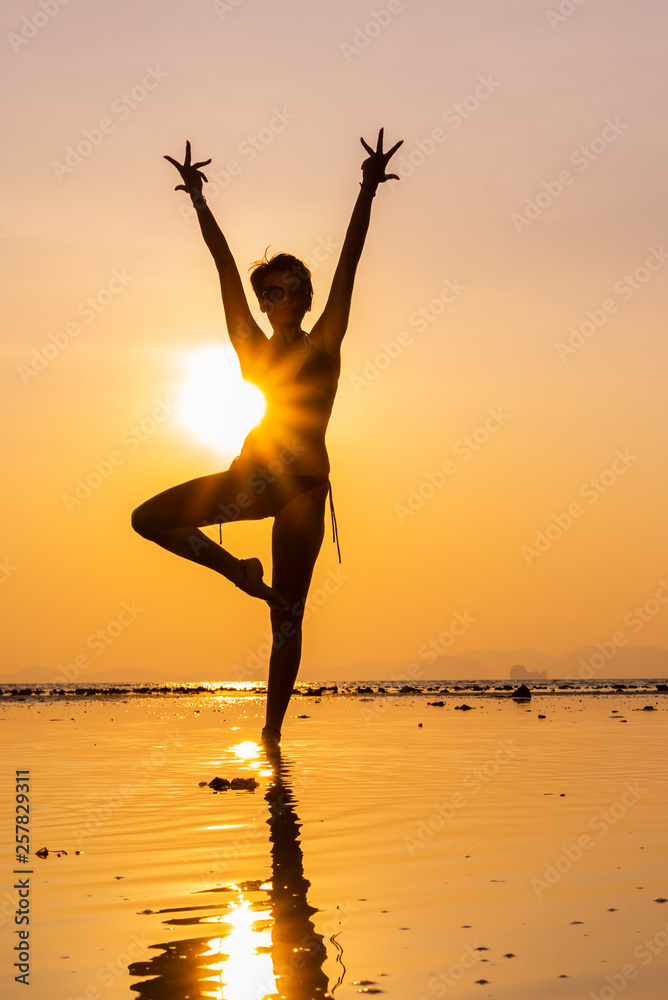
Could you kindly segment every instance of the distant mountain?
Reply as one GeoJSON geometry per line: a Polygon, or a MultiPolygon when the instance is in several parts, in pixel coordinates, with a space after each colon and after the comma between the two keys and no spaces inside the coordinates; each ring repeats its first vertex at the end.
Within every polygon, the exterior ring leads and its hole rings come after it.
{"type": "MultiPolygon", "coordinates": [[[[344,667],[324,668],[316,666],[303,666],[299,674],[299,681],[374,680],[402,680],[409,684],[411,680],[440,679],[444,677],[467,679],[486,678],[487,674],[485,667],[472,661],[456,657],[441,657],[431,665],[409,660],[387,663],[371,661],[362,661],[344,667]]],[[[85,669],[75,677],[74,672],[64,679],[62,673],[38,666],[31,666],[12,675],[6,674],[0,675],[0,683],[34,684],[39,683],[155,683],[214,682],[239,680],[233,669],[182,673],[175,671],[156,671],[140,667],[122,668],[106,672],[85,669]]],[[[255,670],[248,680],[266,680],[266,674],[255,670]]]]}
{"type": "Polygon", "coordinates": [[[445,678],[473,680],[486,678],[490,675],[484,664],[465,657],[436,657],[433,663],[429,664],[425,661],[407,659],[393,662],[361,661],[341,667],[325,668],[314,666],[300,672],[300,679],[312,680],[355,680],[359,679],[374,680],[401,680],[409,684],[411,680],[437,680],[445,678]]]}
{"type": "MultiPolygon", "coordinates": [[[[556,657],[528,649],[504,651],[496,650],[471,650],[462,655],[438,657],[430,664],[425,661],[406,659],[394,662],[360,661],[345,666],[324,668],[316,665],[306,665],[300,670],[299,681],[371,680],[402,680],[409,684],[413,680],[479,680],[508,678],[512,667],[521,666],[528,672],[521,677],[518,673],[514,678],[520,680],[537,673],[544,673],[548,679],[580,678],[585,679],[668,678],[668,650],[661,647],[617,647],[610,643],[602,643],[595,646],[584,646],[556,657]]],[[[34,684],[39,683],[97,682],[116,683],[213,682],[237,680],[233,667],[198,672],[189,667],[188,671],[148,669],[140,666],[123,668],[106,672],[85,670],[65,681],[57,680],[59,673],[45,667],[31,666],[13,674],[7,672],[0,675],[0,683],[34,684]]],[[[254,672],[251,679],[266,680],[266,673],[254,672]]]]}
{"type": "Polygon", "coordinates": [[[145,681],[149,683],[161,683],[169,681],[199,680],[199,677],[187,678],[174,672],[173,676],[168,673],[138,668],[122,668],[107,672],[95,671],[88,669],[82,671],[77,675],[72,671],[69,675],[64,677],[61,671],[38,666],[31,666],[11,675],[5,673],[0,676],[0,683],[17,683],[21,684],[54,683],[62,685],[73,683],[140,683],[145,681]]]}

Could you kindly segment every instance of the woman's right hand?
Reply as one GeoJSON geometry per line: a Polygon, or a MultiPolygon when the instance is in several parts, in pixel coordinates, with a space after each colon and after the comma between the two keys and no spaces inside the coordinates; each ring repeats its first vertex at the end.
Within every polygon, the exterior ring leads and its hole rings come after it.
{"type": "Polygon", "coordinates": [[[387,153],[383,151],[384,130],[381,126],[378,136],[377,145],[375,150],[361,137],[361,143],[369,155],[362,165],[363,183],[375,191],[379,184],[391,179],[401,180],[398,174],[387,174],[385,171],[389,160],[403,143],[403,140],[398,140],[387,153]]]}
{"type": "Polygon", "coordinates": [[[186,140],[186,146],[184,163],[182,164],[166,154],[164,158],[168,160],[178,171],[184,183],[176,186],[174,190],[183,190],[191,194],[202,194],[202,182],[208,182],[206,176],[201,172],[200,168],[212,162],[211,159],[197,163],[191,164],[191,149],[190,142],[186,140]]]}

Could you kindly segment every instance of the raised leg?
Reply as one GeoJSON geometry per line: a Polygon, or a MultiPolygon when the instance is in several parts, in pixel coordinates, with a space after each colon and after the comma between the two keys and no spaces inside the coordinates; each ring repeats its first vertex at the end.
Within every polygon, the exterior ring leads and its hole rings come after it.
{"type": "Polygon", "coordinates": [[[204,526],[240,520],[258,519],[263,516],[252,493],[236,471],[228,471],[198,478],[166,490],[139,506],[132,514],[132,526],[141,535],[173,553],[211,569],[220,574],[251,595],[267,601],[276,606],[286,606],[282,596],[262,581],[263,570],[259,559],[239,560],[199,529],[204,526]]]}
{"type": "Polygon", "coordinates": [[[267,692],[266,723],[263,737],[268,744],[277,741],[297,676],[301,656],[302,622],[306,600],[314,566],[324,537],[324,517],[328,489],[326,484],[295,497],[276,515],[272,535],[273,569],[272,587],[286,598],[290,611],[271,610],[273,645],[270,659],[267,692]]]}

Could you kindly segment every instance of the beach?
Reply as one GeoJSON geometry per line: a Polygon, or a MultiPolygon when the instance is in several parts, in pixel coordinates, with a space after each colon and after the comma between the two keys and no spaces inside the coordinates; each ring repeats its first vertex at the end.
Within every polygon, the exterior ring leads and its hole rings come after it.
{"type": "Polygon", "coordinates": [[[536,693],[530,702],[514,702],[507,692],[458,692],[439,699],[425,691],[385,694],[373,691],[293,698],[285,723],[282,753],[271,761],[257,743],[264,705],[260,693],[143,694],[2,699],[0,720],[7,750],[2,794],[3,854],[3,996],[85,1000],[210,997],[231,1000],[359,996],[370,992],[407,1000],[453,997],[535,999],[624,996],[653,1000],[663,995],[668,958],[668,877],[665,864],[666,794],[666,709],[665,692],[536,693]],[[14,847],[15,771],[29,779],[30,863],[17,865],[14,847]],[[29,930],[29,994],[12,966],[20,929],[29,930]],[[257,788],[215,791],[207,785],[214,778],[256,778],[257,788]],[[26,883],[29,923],[15,925],[20,885],[26,883]]]}

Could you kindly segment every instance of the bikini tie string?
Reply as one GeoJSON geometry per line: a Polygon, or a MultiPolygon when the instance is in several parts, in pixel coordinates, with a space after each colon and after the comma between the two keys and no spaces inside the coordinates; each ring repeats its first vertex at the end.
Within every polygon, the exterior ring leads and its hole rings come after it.
{"type": "Polygon", "coordinates": [[[330,507],[332,524],[333,538],[337,546],[338,559],[340,565],[341,563],[341,554],[338,535],[338,530],[336,518],[333,501],[331,482],[328,482],[330,507]]]}

